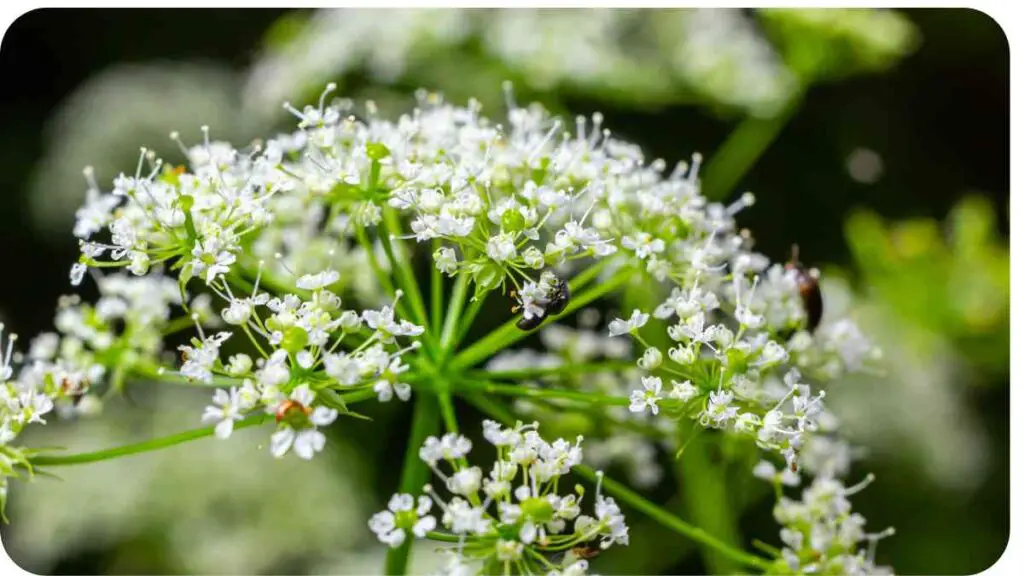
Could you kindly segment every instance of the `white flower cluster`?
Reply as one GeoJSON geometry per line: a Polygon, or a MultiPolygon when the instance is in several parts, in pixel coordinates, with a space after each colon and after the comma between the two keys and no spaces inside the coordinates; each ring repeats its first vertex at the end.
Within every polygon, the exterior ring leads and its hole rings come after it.
{"type": "Polygon", "coordinates": [[[229,438],[235,423],[260,410],[275,416],[279,427],[271,439],[270,448],[274,457],[283,457],[292,447],[299,458],[310,459],[325,446],[325,437],[319,428],[331,424],[340,411],[347,411],[342,393],[371,390],[382,403],[397,395],[402,401],[410,399],[411,386],[402,380],[402,375],[409,368],[402,360],[403,353],[419,348],[419,341],[400,349],[395,338],[419,336],[424,328],[395,317],[394,305],[359,312],[341,309],[341,298],[327,289],[338,280],[338,272],[324,271],[298,278],[295,285],[307,295],[288,294],[281,299],[259,291],[258,282],[251,295],[243,298],[233,295],[227,283],[222,284],[223,292],[213,287],[228,303],[220,313],[227,324],[239,327],[263,356],[254,361],[247,353],[235,353],[222,362],[220,348],[234,333],[226,331],[197,339],[189,346],[180,346],[183,362],[181,374],[191,380],[210,383],[217,374],[240,382],[240,386],[217,390],[202,417],[203,422],[215,423],[215,434],[221,438],[229,438]],[[271,352],[258,342],[264,339],[271,352]]]}
{"type": "MultiPolygon", "coordinates": [[[[553,386],[620,397],[629,394],[630,386],[639,378],[640,368],[626,366],[633,354],[630,340],[620,337],[609,337],[606,331],[594,329],[601,318],[595,309],[586,309],[578,316],[579,327],[573,328],[560,324],[549,325],[538,333],[547,352],[540,353],[529,349],[510,350],[494,357],[487,365],[488,370],[496,373],[534,368],[567,367],[565,372],[539,378],[519,380],[519,385],[532,388],[541,388],[553,386]],[[608,363],[607,367],[581,373],[571,369],[591,362],[608,363]]],[[[666,418],[651,422],[624,406],[609,407],[601,414],[587,413],[583,416],[588,445],[584,460],[588,465],[603,469],[619,464],[634,486],[652,487],[662,479],[664,472],[658,460],[657,445],[662,444],[669,448],[674,445],[675,424],[666,418]]],[[[547,422],[568,421],[580,422],[579,405],[553,398],[545,405],[522,399],[515,403],[516,412],[547,422]]]]}
{"type": "Polygon", "coordinates": [[[613,499],[602,495],[599,481],[592,515],[584,514],[582,508],[583,488],[577,485],[575,494],[559,495],[557,490],[560,479],[583,460],[582,436],[572,443],[562,439],[549,443],[540,436],[536,422],[507,428],[485,419],[483,432],[485,439],[496,448],[497,458],[486,475],[480,467],[468,465],[466,459],[472,448],[472,442],[464,436],[449,433],[440,438],[430,436],[420,449],[419,456],[443,482],[451,496],[445,500],[430,484],[425,487],[426,496],[394,494],[386,511],[375,514],[368,524],[382,542],[394,547],[401,545],[409,535],[423,539],[440,524],[457,544],[448,571],[460,570],[470,574],[472,565],[483,566],[485,570],[508,571],[512,566],[522,573],[585,573],[587,561],[574,554],[561,554],[574,548],[592,546],[604,550],[615,544],[628,545],[629,533],[622,513],[613,499]],[[440,522],[430,514],[434,503],[442,512],[440,522]]]}
{"type": "MultiPolygon", "coordinates": [[[[470,390],[488,375],[473,368],[488,359],[490,376],[518,383],[502,390],[521,397],[515,408],[536,418],[584,416],[595,439],[591,464],[624,466],[636,484],[652,486],[662,477],[657,451],[678,446],[679,419],[743,436],[787,463],[780,481],[790,482],[801,465],[825,479],[846,469],[842,456],[827,457],[837,423],[824,406],[822,385],[846,371],[869,369],[876,352],[852,322],[833,319],[816,329],[802,268],[770,263],[734,218],[755,200],[749,192],[730,205],[708,202],[699,190],[700,155],[669,170],[663,160],[646,161],[637,146],[612,137],[599,114],[576,118],[572,132],[538,105],[518,107],[507,84],[507,124],[489,122],[475,100],[461,108],[421,91],[418,108],[394,121],[380,119],[372,102],[358,119],[349,100],[329,103],[330,85],[316,106],[284,107],[299,119],[298,129],[242,151],[208,138],[185,151],[190,167],[171,168],[144,150],[133,176],[120,175],[106,194],[93,182],[75,228],[83,253],[70,274],[76,285],[90,268],[124,267],[135,276],[96,274],[102,297],[93,307],[67,301],[57,317],[63,341],[47,336],[32,347],[36,360],[13,381],[11,341],[0,365],[5,403],[1,444],[5,479],[27,455],[6,445],[25,423],[38,421],[63,396],[77,396],[107,372],[114,390],[127,378],[175,378],[217,389],[201,418],[222,439],[239,426],[276,420],[269,446],[273,455],[309,459],[326,447],[325,429],[359,399],[409,400],[414,383],[424,392],[470,390]],[[441,322],[438,272],[455,277],[453,296],[479,300],[502,289],[515,298],[521,319],[464,349],[458,348],[460,301],[441,322]],[[548,352],[511,352],[501,342],[512,329],[517,337],[623,286],[644,289],[639,307],[603,326],[597,313],[584,310],[577,329],[547,323],[540,334],[548,352]],[[376,278],[378,307],[359,310],[341,306],[351,270],[376,278]],[[164,337],[195,324],[197,335],[179,349],[181,368],[171,375],[160,360],[164,337]],[[431,319],[426,312],[410,257],[433,258],[431,319]],[[180,305],[187,314],[171,320],[170,306],[180,305]],[[197,286],[205,295],[188,300],[188,286],[197,286]]],[[[389,546],[401,546],[410,535],[458,542],[452,568],[480,562],[487,571],[583,572],[587,560],[564,551],[629,542],[619,507],[598,488],[592,516],[581,513],[581,493],[558,496],[558,480],[583,461],[582,440],[545,442],[534,424],[504,428],[488,420],[483,433],[499,454],[490,471],[468,465],[469,439],[453,434],[426,440],[419,453],[453,496],[397,494],[369,526],[389,546]],[[428,515],[435,502],[443,510],[439,519],[428,515]]]]}
{"type": "MultiPolygon", "coordinates": [[[[33,451],[13,445],[14,441],[28,424],[45,424],[45,417],[55,410],[65,417],[93,414],[101,410],[101,400],[93,391],[111,371],[110,386],[116,388],[122,386],[124,376],[130,371],[150,368],[163,350],[163,339],[171,324],[172,309],[181,303],[179,291],[173,280],[161,277],[135,278],[121,274],[100,277],[98,284],[100,296],[95,304],[85,304],[76,296],[66,296],[59,299],[55,321],[57,332],[43,333],[33,339],[26,355],[15,350],[17,335],[11,334],[4,338],[4,326],[0,323],[0,513],[2,513],[7,477],[17,475],[16,464],[31,469],[26,458],[33,451]]],[[[205,310],[206,299],[197,298],[192,301],[196,310],[205,310]]]]}
{"type": "Polygon", "coordinates": [[[319,107],[293,112],[303,119],[298,130],[243,152],[211,139],[205,126],[203,143],[184,150],[190,167],[171,168],[144,149],[134,176],[118,176],[110,193],[102,193],[86,169],[90,187],[87,203],[79,210],[75,233],[81,240],[82,256],[71,272],[72,284],[80,283],[88,267],[124,266],[139,277],[164,266],[177,271],[181,291],[194,278],[223,301],[220,318],[229,329],[207,335],[202,328],[189,345],[181,346],[181,376],[202,384],[234,383],[230,389],[217,391],[202,420],[216,424],[217,437],[229,437],[235,423],[260,410],[275,415],[280,427],[271,442],[271,451],[279,457],[291,449],[307,460],[324,447],[324,436],[317,428],[330,424],[339,412],[347,411],[343,394],[371,389],[381,401],[410,398],[411,386],[400,377],[408,368],[400,356],[420,345],[417,341],[403,349],[395,339],[420,336],[424,328],[395,315],[402,293],[394,290],[394,302],[379,309],[353,310],[340,306],[345,283],[338,269],[350,270],[375,257],[379,246],[366,239],[363,226],[379,223],[381,208],[375,203],[377,160],[366,156],[374,148],[365,126],[344,120],[338,107],[327,107],[322,99],[319,107]],[[238,353],[222,358],[221,350],[232,336],[247,338],[259,356],[238,353]],[[360,151],[351,155],[350,145],[361,137],[360,151]],[[95,239],[104,230],[109,240],[95,239]]]}
{"type": "Polygon", "coordinates": [[[894,573],[890,567],[875,565],[875,548],[878,540],[896,533],[891,527],[877,533],[865,532],[866,518],[853,511],[848,497],[862,490],[874,480],[870,475],[862,482],[848,487],[831,474],[819,474],[802,492],[800,500],[793,500],[783,494],[782,486],[795,486],[799,482],[789,471],[777,472],[770,463],[763,461],[755,468],[755,475],[774,484],[778,498],[773,514],[781,526],[780,538],[784,546],[771,572],[781,574],[807,574],[885,575],[894,573]],[[865,542],[867,547],[858,549],[865,542]]]}
{"type": "Polygon", "coordinates": [[[636,364],[649,374],[641,377],[641,387],[631,393],[630,411],[692,416],[704,427],[730,430],[753,437],[761,447],[780,453],[793,468],[797,467],[801,448],[820,427],[820,418],[832,419],[823,404],[824,390],[814,392],[797,367],[806,370],[823,384],[847,372],[869,369],[879,353],[847,318],[820,327],[813,333],[804,328],[807,318],[795,267],[770,266],[765,256],[747,251],[743,234],[718,229],[706,245],[712,247],[715,236],[721,236],[730,248],[720,248],[709,266],[707,248],[693,247],[694,265],[684,275],[690,286],[673,286],[670,295],[653,310],[660,334],[648,328],[647,335],[662,346],[649,345],[643,335],[652,315],[635,309],[629,319],[615,319],[608,325],[611,336],[629,334],[645,348],[636,364]]]}

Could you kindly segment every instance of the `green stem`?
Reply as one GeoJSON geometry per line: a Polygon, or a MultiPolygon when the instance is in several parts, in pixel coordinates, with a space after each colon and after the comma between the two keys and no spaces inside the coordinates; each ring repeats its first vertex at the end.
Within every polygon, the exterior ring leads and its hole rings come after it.
{"type": "Polygon", "coordinates": [[[573,277],[569,284],[572,291],[579,290],[588,284],[600,274],[611,262],[611,258],[606,257],[599,260],[573,277]]]}
{"type": "Polygon", "coordinates": [[[440,355],[442,362],[449,356],[455,345],[455,338],[461,315],[465,302],[470,279],[468,274],[463,274],[458,277],[450,299],[448,308],[445,319],[440,341],[441,351],[440,355]]]}
{"type": "MultiPolygon", "coordinates": [[[[381,242],[393,270],[397,272],[398,283],[405,292],[411,303],[414,315],[418,323],[425,328],[430,328],[422,295],[409,260],[401,245],[396,246],[392,244],[394,235],[400,228],[397,217],[393,210],[386,207],[383,212],[383,227],[378,229],[381,242]]],[[[425,339],[429,342],[433,341],[432,335],[425,339]]]]}
{"type": "MultiPolygon", "coordinates": [[[[536,330],[524,331],[517,327],[517,319],[512,319],[500,327],[461,352],[453,360],[451,367],[457,371],[466,369],[478,363],[492,355],[495,351],[504,349],[536,330]]],[[[611,278],[578,295],[572,297],[569,304],[563,312],[557,315],[547,317],[540,327],[547,325],[573,313],[578,309],[596,300],[617,289],[628,281],[635,272],[630,268],[623,268],[611,278]]],[[[574,283],[582,284],[588,279],[582,278],[585,273],[577,276],[570,283],[571,292],[575,290],[574,283]]]]}
{"type": "MultiPolygon", "coordinates": [[[[634,432],[659,442],[665,440],[665,433],[652,426],[647,425],[631,420],[615,420],[599,405],[582,405],[573,408],[574,411],[587,416],[595,422],[617,430],[624,430],[634,432]]],[[[525,400],[544,407],[556,414],[564,411],[565,407],[553,400],[541,398],[524,398],[525,400]]]]}
{"type": "MultiPolygon", "coordinates": [[[[373,246],[366,234],[365,229],[357,226],[355,232],[356,237],[359,243],[367,254],[368,261],[377,278],[379,284],[391,295],[395,295],[395,288],[389,276],[383,269],[380,264],[373,246]]],[[[396,306],[397,309],[406,312],[405,303],[400,300],[396,306]]]]}
{"type": "MultiPolygon", "coordinates": [[[[431,323],[430,330],[435,334],[440,334],[442,320],[443,284],[443,279],[440,271],[437,266],[431,265],[431,311],[430,315],[431,323]]],[[[432,244],[433,252],[436,252],[441,246],[441,240],[435,239],[432,244]]]]}
{"type": "Polygon", "coordinates": [[[483,370],[469,372],[469,376],[495,380],[511,380],[516,381],[549,377],[554,376],[568,376],[578,374],[607,371],[620,371],[637,367],[633,362],[617,361],[602,362],[575,364],[564,364],[556,366],[529,368],[514,370],[493,371],[483,370]]]}
{"type": "Polygon", "coordinates": [[[485,293],[477,296],[471,303],[464,316],[461,320],[457,334],[453,342],[453,348],[457,346],[464,338],[469,331],[476,317],[479,313],[489,293],[485,293]]]}
{"type": "Polygon", "coordinates": [[[206,383],[189,380],[176,371],[166,369],[162,372],[145,368],[138,367],[132,372],[131,377],[135,379],[200,388],[212,388],[240,386],[244,383],[242,379],[225,376],[214,375],[210,383],[206,383]]]}
{"type": "Polygon", "coordinates": [[[435,531],[431,531],[426,534],[426,538],[431,540],[443,542],[455,543],[459,542],[461,537],[455,534],[451,534],[440,532],[435,531]]]}
{"type": "Polygon", "coordinates": [[[492,394],[516,396],[529,398],[550,399],[563,399],[599,405],[616,405],[625,406],[630,403],[629,398],[625,397],[610,396],[593,393],[559,389],[532,388],[518,385],[504,384],[483,380],[457,379],[455,388],[459,391],[480,392],[492,394]]]}
{"type": "MultiPolygon", "coordinates": [[[[68,465],[97,462],[161,449],[214,435],[215,426],[209,426],[175,434],[168,436],[113,448],[90,452],[65,455],[39,455],[28,458],[33,466],[55,466],[68,465]]],[[[265,414],[257,414],[234,424],[235,430],[262,424],[272,417],[265,414]]]]}
{"type": "Polygon", "coordinates": [[[195,322],[189,314],[172,319],[166,324],[161,333],[166,336],[167,335],[174,334],[183,330],[195,327],[195,322]]]}
{"type": "MultiPolygon", "coordinates": [[[[742,565],[763,570],[769,568],[771,564],[768,560],[733,547],[711,535],[702,529],[686,522],[651,502],[622,484],[605,476],[601,483],[603,490],[631,507],[663,525],[701,544],[742,565]]],[[[576,473],[593,482],[597,483],[598,473],[586,466],[580,465],[573,468],[576,473]]]]}
{"type": "Polygon", "coordinates": [[[446,430],[450,433],[458,434],[459,430],[452,396],[449,392],[439,392],[438,399],[441,409],[442,416],[446,430]]]}
{"type": "Polygon", "coordinates": [[[706,165],[701,172],[701,191],[710,200],[720,201],[726,197],[753,166],[779,134],[796,112],[802,97],[802,93],[798,93],[774,116],[770,118],[747,117],[737,126],[706,165]]]}
{"type": "MultiPolygon", "coordinates": [[[[438,392],[437,396],[446,431],[453,434],[459,434],[459,429],[453,401],[452,395],[448,390],[449,385],[446,381],[441,384],[444,388],[443,391],[438,392]]],[[[461,467],[468,467],[468,462],[465,457],[460,457],[458,461],[461,467]]],[[[471,495],[470,499],[474,505],[478,504],[478,499],[475,495],[471,495]]]]}
{"type": "MultiPolygon", "coordinates": [[[[399,493],[418,494],[428,479],[428,470],[424,462],[419,457],[419,449],[427,437],[436,433],[439,426],[439,414],[433,396],[426,394],[417,394],[413,410],[413,419],[405,454],[399,489],[399,493]]],[[[400,547],[388,549],[385,561],[385,574],[393,575],[406,573],[412,542],[411,536],[400,547]]]]}

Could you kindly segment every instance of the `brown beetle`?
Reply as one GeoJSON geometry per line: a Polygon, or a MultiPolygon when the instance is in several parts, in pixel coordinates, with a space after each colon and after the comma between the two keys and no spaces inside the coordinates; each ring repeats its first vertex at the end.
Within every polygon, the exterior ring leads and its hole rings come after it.
{"type": "Polygon", "coordinates": [[[799,248],[795,243],[792,248],[792,258],[786,265],[786,270],[796,270],[798,287],[807,317],[807,323],[806,327],[809,332],[813,332],[820,323],[823,312],[823,300],[819,282],[820,273],[816,268],[806,269],[799,261],[799,248]]]}
{"type": "Polygon", "coordinates": [[[275,412],[275,420],[279,422],[286,418],[292,411],[301,412],[308,415],[312,412],[312,409],[303,405],[295,400],[287,399],[280,403],[275,412]]]}

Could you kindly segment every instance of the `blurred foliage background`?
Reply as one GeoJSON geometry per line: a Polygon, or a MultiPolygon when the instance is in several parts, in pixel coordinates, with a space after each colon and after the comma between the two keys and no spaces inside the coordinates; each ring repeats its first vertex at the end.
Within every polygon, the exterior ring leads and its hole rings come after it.
{"type": "MultiPolygon", "coordinates": [[[[457,101],[476,96],[492,117],[503,113],[502,80],[513,80],[518,101],[538,100],[565,114],[604,112],[606,127],[671,163],[701,151],[705,192],[720,199],[754,190],[758,205],[741,216],[763,252],[781,261],[798,242],[803,261],[823,268],[826,314],[850,313],[887,353],[885,374],[843,383],[830,391],[830,402],[865,453],[853,476],[872,470],[879,480],[854,503],[874,526],[896,525],[897,536],[881,545],[878,559],[902,573],[975,573],[992,564],[1003,551],[1009,533],[1009,82],[1008,46],[998,23],[972,10],[848,11],[844,10],[314,11],[180,10],[38,10],[20,17],[5,34],[0,52],[0,99],[0,236],[5,266],[0,289],[0,318],[26,337],[47,328],[77,249],[69,228],[85,188],[80,169],[93,164],[102,182],[133,166],[141,144],[176,158],[168,133],[176,129],[198,140],[199,125],[210,124],[215,137],[241,142],[291,125],[280,101],[307,102],[332,80],[346,97],[374,99],[385,114],[407,109],[420,86],[457,101]]],[[[47,478],[13,485],[2,542],[17,564],[36,573],[366,573],[379,571],[383,555],[364,522],[395,488],[406,431],[406,406],[390,406],[373,411],[374,424],[351,421],[335,428],[327,459],[275,462],[245,434],[61,472],[62,481],[47,478]]],[[[108,446],[189,427],[206,398],[186,390],[160,390],[141,384],[107,405],[102,420],[50,424],[31,441],[77,449],[108,446]]],[[[596,561],[597,572],[703,572],[706,564],[692,546],[633,516],[633,546],[596,561]]],[[[768,500],[738,494],[720,490],[741,512],[733,527],[745,542],[777,539],[768,500]]],[[[416,571],[431,569],[429,550],[417,555],[416,571]]],[[[654,492],[667,499],[671,485],[654,492]]]]}

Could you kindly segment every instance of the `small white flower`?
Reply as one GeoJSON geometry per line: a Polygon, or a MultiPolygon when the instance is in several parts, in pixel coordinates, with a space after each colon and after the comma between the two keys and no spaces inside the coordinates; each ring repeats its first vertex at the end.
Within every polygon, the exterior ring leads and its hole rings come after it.
{"type": "Polygon", "coordinates": [[[480,489],[482,480],[482,472],[480,468],[475,467],[464,468],[454,473],[447,481],[447,487],[452,493],[467,496],[474,494],[480,489]]]}
{"type": "Polygon", "coordinates": [[[669,349],[668,354],[670,359],[678,364],[686,366],[692,365],[696,361],[697,356],[692,347],[680,345],[669,349]]]}
{"type": "Polygon", "coordinates": [[[253,365],[252,358],[243,353],[231,355],[227,368],[227,372],[233,376],[240,376],[249,373],[253,365]]]}
{"type": "Polygon", "coordinates": [[[221,311],[221,315],[225,322],[231,325],[241,326],[247,323],[253,313],[253,303],[248,299],[232,299],[227,307],[221,311]]]}
{"type": "Polygon", "coordinates": [[[545,265],[544,255],[540,250],[533,246],[528,246],[523,252],[522,256],[525,264],[529,267],[536,270],[542,269],[545,265]]]}
{"type": "Polygon", "coordinates": [[[395,382],[385,379],[381,379],[374,384],[373,389],[376,393],[380,402],[389,402],[395,395],[403,402],[408,401],[411,397],[411,387],[409,384],[395,381],[395,382]]]}
{"type": "Polygon", "coordinates": [[[650,234],[646,232],[638,232],[630,236],[623,238],[622,243],[624,247],[633,250],[638,259],[643,260],[654,254],[659,254],[665,251],[665,244],[663,240],[659,238],[655,238],[650,234]]]}
{"type": "Polygon", "coordinates": [[[179,348],[185,361],[181,369],[181,374],[190,380],[197,380],[201,382],[208,383],[212,381],[212,367],[218,361],[220,345],[233,335],[229,332],[220,332],[201,341],[195,347],[187,346],[180,346],[179,348]]]}
{"type": "Polygon", "coordinates": [[[234,422],[243,419],[242,409],[246,409],[242,404],[239,392],[235,387],[228,392],[223,389],[217,389],[213,396],[213,405],[207,406],[202,416],[202,421],[206,423],[217,422],[215,429],[215,436],[223,440],[229,437],[233,430],[234,422]]]}
{"type": "Polygon", "coordinates": [[[473,447],[471,441],[465,436],[448,433],[439,439],[433,436],[427,438],[419,451],[419,455],[422,460],[432,466],[436,465],[438,461],[443,459],[448,460],[454,460],[465,457],[473,447]]]}
{"type": "Polygon", "coordinates": [[[761,355],[759,361],[759,365],[772,365],[788,361],[789,355],[785,348],[774,341],[768,341],[761,351],[761,355]]]}
{"type": "Polygon", "coordinates": [[[257,378],[260,384],[265,387],[276,387],[281,385],[289,380],[291,372],[288,362],[288,356],[287,351],[280,349],[272,354],[264,363],[262,368],[257,371],[257,378]]]}
{"type": "Polygon", "coordinates": [[[642,382],[643,390],[634,390],[631,394],[629,408],[630,412],[644,412],[648,407],[653,415],[657,415],[659,411],[658,403],[661,399],[662,383],[661,377],[642,377],[642,382]]]}
{"type": "Polygon", "coordinates": [[[522,556],[524,544],[517,540],[498,540],[496,544],[496,557],[499,561],[506,562],[513,562],[519,560],[522,556]]]}
{"type": "Polygon", "coordinates": [[[333,284],[339,280],[340,276],[339,272],[332,270],[326,270],[313,274],[308,274],[300,277],[296,282],[296,286],[301,289],[310,290],[318,290],[324,288],[333,284]]]}
{"type": "Polygon", "coordinates": [[[84,278],[85,273],[87,269],[87,265],[80,263],[76,263],[72,265],[70,272],[70,280],[72,285],[76,286],[80,285],[84,278]]]}
{"type": "Polygon", "coordinates": [[[512,428],[505,428],[495,421],[489,420],[484,420],[482,425],[484,438],[490,443],[495,446],[510,446],[516,443],[519,439],[520,435],[518,431],[512,428]]]}
{"type": "Polygon", "coordinates": [[[652,347],[648,347],[644,352],[640,359],[638,359],[637,364],[641,369],[649,371],[656,369],[662,364],[662,353],[656,348],[652,347]]]}
{"type": "Polygon", "coordinates": [[[649,314],[643,313],[639,310],[635,309],[628,320],[616,318],[609,325],[610,336],[617,336],[626,334],[637,330],[645,325],[649,318],[649,314]]]}
{"type": "Polygon", "coordinates": [[[305,418],[298,421],[289,420],[276,432],[271,436],[271,452],[276,457],[281,458],[292,448],[301,459],[309,460],[318,452],[322,451],[326,442],[326,436],[317,428],[329,425],[334,422],[338,414],[336,410],[322,406],[312,407],[315,395],[308,385],[302,384],[294,389],[290,395],[289,400],[299,405],[301,413],[306,414],[305,418]]]}
{"type": "Polygon", "coordinates": [[[516,247],[512,235],[504,233],[489,238],[487,245],[487,253],[488,257],[497,262],[504,262],[516,257],[516,247]]]}
{"type": "Polygon", "coordinates": [[[699,392],[698,388],[693,385],[689,380],[684,381],[684,382],[672,381],[672,389],[669,393],[670,398],[684,402],[687,402],[696,396],[699,392]]]}
{"type": "Polygon", "coordinates": [[[737,415],[739,408],[731,405],[733,399],[733,395],[729,390],[711,392],[705,409],[701,415],[701,422],[705,425],[712,425],[716,427],[723,427],[737,415]]]}
{"type": "Polygon", "coordinates": [[[144,251],[132,251],[130,254],[130,260],[129,271],[137,276],[142,276],[146,274],[150,267],[150,258],[144,251]]]}
{"type": "Polygon", "coordinates": [[[455,251],[451,248],[447,247],[443,247],[434,252],[433,257],[435,261],[435,265],[438,270],[449,275],[453,275],[457,270],[458,261],[455,251]]]}
{"type": "Polygon", "coordinates": [[[408,494],[396,494],[389,500],[388,510],[376,513],[370,518],[368,525],[382,543],[388,544],[391,548],[397,548],[405,542],[407,532],[411,532],[416,538],[424,538],[428,532],[436,528],[436,518],[428,516],[432,503],[428,497],[422,496],[417,500],[408,494]]]}

